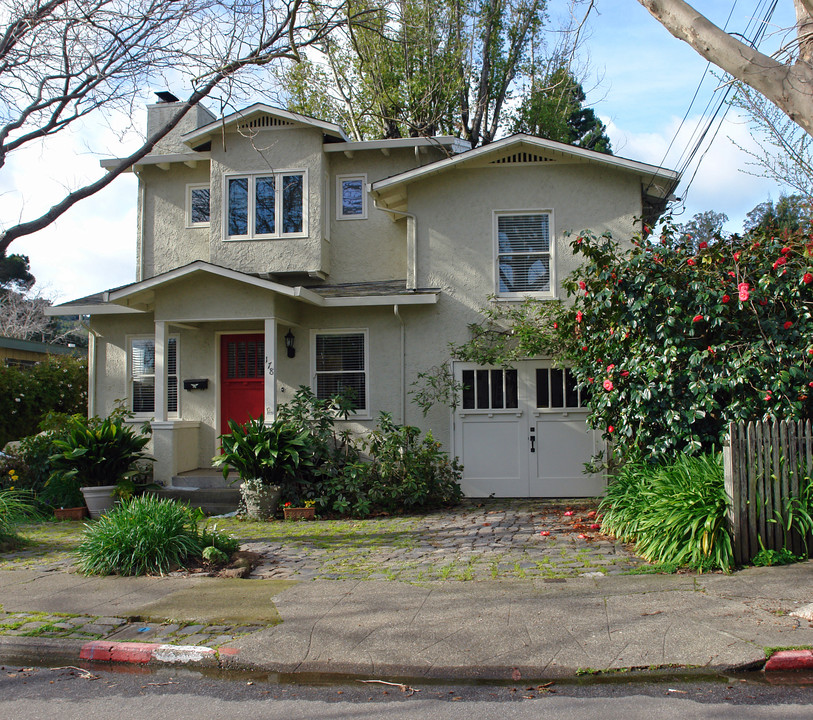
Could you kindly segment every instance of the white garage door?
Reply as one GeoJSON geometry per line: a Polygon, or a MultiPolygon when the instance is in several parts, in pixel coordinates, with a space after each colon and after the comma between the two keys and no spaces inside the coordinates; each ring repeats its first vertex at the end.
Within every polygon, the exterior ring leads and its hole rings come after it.
{"type": "Polygon", "coordinates": [[[584,473],[584,465],[593,458],[601,446],[601,439],[586,424],[585,398],[581,395],[570,372],[550,367],[549,362],[525,361],[510,369],[480,367],[466,363],[455,363],[455,378],[463,387],[462,398],[454,415],[454,454],[461,458],[464,468],[462,485],[465,495],[472,497],[585,497],[599,495],[606,485],[602,475],[584,473]]]}

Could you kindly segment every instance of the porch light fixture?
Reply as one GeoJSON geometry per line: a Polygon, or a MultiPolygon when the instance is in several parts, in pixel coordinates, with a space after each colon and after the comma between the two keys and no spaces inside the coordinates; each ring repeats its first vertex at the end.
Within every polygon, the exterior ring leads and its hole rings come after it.
{"type": "Polygon", "coordinates": [[[294,343],[295,337],[290,329],[289,330],[284,337],[287,354],[288,358],[295,358],[295,350],[294,343]]]}

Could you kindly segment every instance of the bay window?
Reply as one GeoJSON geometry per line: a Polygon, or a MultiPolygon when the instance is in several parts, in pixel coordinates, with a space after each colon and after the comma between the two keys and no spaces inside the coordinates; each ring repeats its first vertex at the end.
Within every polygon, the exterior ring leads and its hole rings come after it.
{"type": "Polygon", "coordinates": [[[230,239],[260,239],[302,236],[307,234],[306,198],[307,194],[307,175],[305,171],[286,171],[280,172],[226,177],[225,198],[225,238],[230,239]]]}

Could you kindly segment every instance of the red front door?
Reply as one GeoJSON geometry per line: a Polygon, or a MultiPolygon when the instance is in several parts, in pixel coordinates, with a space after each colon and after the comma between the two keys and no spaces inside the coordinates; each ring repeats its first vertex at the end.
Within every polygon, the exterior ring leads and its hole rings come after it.
{"type": "Polygon", "coordinates": [[[264,415],[264,336],[260,334],[221,335],[221,368],[220,372],[221,392],[221,435],[230,433],[228,421],[233,420],[238,423],[245,423],[250,417],[255,419],[264,415]]]}

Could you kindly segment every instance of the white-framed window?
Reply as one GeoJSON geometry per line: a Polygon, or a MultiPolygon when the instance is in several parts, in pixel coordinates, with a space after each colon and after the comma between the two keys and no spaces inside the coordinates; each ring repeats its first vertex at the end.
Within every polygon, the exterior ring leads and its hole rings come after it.
{"type": "Polygon", "coordinates": [[[312,362],[314,385],[313,389],[318,399],[326,399],[349,390],[353,396],[356,415],[369,415],[368,333],[366,329],[360,330],[312,330],[312,362]]]}
{"type": "Polygon", "coordinates": [[[463,410],[484,410],[488,411],[517,409],[519,404],[518,395],[518,371],[514,368],[473,368],[462,370],[461,378],[462,386],[462,401],[461,405],[463,410]]]}
{"type": "Polygon", "coordinates": [[[358,219],[367,219],[367,208],[366,175],[338,175],[337,180],[337,219],[341,220],[358,219]]]}
{"type": "Polygon", "coordinates": [[[520,297],[528,295],[553,297],[555,285],[555,265],[553,235],[553,215],[551,211],[494,211],[495,264],[495,283],[497,295],[504,297],[520,297]]]}
{"type": "Polygon", "coordinates": [[[550,368],[537,368],[535,381],[536,391],[536,407],[540,410],[569,410],[586,409],[589,405],[589,390],[585,387],[580,388],[570,368],[550,368]]]}
{"type": "Polygon", "coordinates": [[[229,175],[224,178],[224,239],[233,240],[302,237],[307,235],[307,172],[302,169],[269,173],[261,173],[249,175],[229,175]]]}
{"type": "Polygon", "coordinates": [[[188,184],[186,187],[186,221],[187,227],[208,227],[210,222],[210,187],[208,183],[206,184],[188,184]]]}
{"type": "MultiPolygon", "coordinates": [[[[155,413],[155,338],[151,336],[130,337],[128,351],[128,386],[131,412],[141,417],[152,417],[155,413]]],[[[170,336],[167,343],[166,364],[167,388],[167,413],[175,416],[178,412],[178,337],[170,336]]]]}

